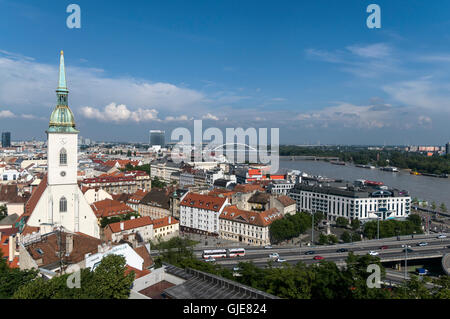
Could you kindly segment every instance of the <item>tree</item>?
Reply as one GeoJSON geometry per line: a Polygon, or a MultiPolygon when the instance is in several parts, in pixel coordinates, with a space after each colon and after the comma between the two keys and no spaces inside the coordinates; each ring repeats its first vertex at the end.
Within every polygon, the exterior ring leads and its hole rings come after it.
{"type": "Polygon", "coordinates": [[[4,260],[3,255],[1,249],[0,251],[0,299],[6,299],[11,298],[16,291],[22,286],[35,279],[38,273],[36,270],[21,270],[18,268],[9,268],[5,258],[4,260]]]}
{"type": "Polygon", "coordinates": [[[328,236],[322,233],[319,236],[319,243],[320,245],[324,245],[328,244],[329,241],[328,236]]]}
{"type": "Polygon", "coordinates": [[[445,203],[441,203],[440,208],[442,212],[447,212],[447,209],[445,203]]]}
{"type": "Polygon", "coordinates": [[[132,155],[132,154],[131,150],[128,150],[127,153],[127,157],[131,157],[132,155]]]}
{"type": "Polygon", "coordinates": [[[343,217],[338,217],[336,220],[336,226],[339,227],[345,227],[348,225],[348,221],[347,218],[343,217]]]}
{"type": "Polygon", "coordinates": [[[338,239],[335,235],[331,234],[329,235],[328,236],[328,243],[333,244],[334,244],[338,243],[338,239]]]}
{"type": "Polygon", "coordinates": [[[18,288],[13,295],[13,299],[109,299],[127,299],[129,295],[134,278],[134,272],[125,273],[125,257],[112,254],[103,258],[98,267],[93,271],[85,268],[80,271],[80,288],[68,288],[67,281],[70,274],[64,274],[45,281],[41,278],[37,278],[18,288]]]}
{"type": "Polygon", "coordinates": [[[351,224],[352,231],[353,230],[355,231],[358,230],[360,226],[360,222],[358,218],[354,218],[356,219],[352,219],[351,224]]]}
{"type": "Polygon", "coordinates": [[[431,205],[432,210],[436,210],[437,206],[435,202],[433,201],[431,205]]]}
{"type": "Polygon", "coordinates": [[[341,239],[346,243],[352,242],[351,241],[351,236],[349,232],[348,231],[344,231],[341,236],[341,239]]]}

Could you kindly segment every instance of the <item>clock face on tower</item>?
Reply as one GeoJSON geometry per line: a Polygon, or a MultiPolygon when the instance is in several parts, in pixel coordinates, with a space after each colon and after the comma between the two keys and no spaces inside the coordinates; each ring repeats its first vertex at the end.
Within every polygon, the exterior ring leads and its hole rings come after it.
{"type": "Polygon", "coordinates": [[[63,138],[60,139],[60,143],[63,145],[67,143],[67,139],[63,137],[63,138]]]}

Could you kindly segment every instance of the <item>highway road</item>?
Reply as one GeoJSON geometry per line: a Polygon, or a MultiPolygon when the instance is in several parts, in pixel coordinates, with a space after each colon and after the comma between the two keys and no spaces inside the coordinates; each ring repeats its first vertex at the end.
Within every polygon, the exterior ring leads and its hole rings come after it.
{"type": "MultiPolygon", "coordinates": [[[[349,252],[336,252],[340,248],[345,248],[357,255],[363,255],[372,250],[378,252],[381,261],[400,261],[405,259],[405,255],[403,245],[409,245],[413,251],[408,253],[408,260],[424,258],[440,257],[447,253],[450,253],[450,236],[444,239],[438,239],[436,234],[427,236],[423,235],[418,238],[410,239],[404,239],[400,241],[391,238],[387,239],[359,242],[352,244],[343,244],[328,246],[302,247],[293,247],[265,249],[256,247],[246,248],[246,253],[245,257],[217,259],[216,263],[232,268],[240,261],[251,261],[256,265],[262,267],[266,266],[269,260],[269,254],[274,252],[278,253],[281,258],[292,264],[296,264],[299,260],[308,264],[320,262],[312,259],[313,257],[319,255],[330,261],[334,261],[338,264],[344,264],[349,252]],[[313,250],[315,253],[311,255],[304,255],[308,250],[313,250]],[[428,246],[417,246],[421,242],[427,242],[428,246]],[[380,249],[381,246],[387,246],[387,249],[380,249]]],[[[195,251],[196,256],[201,260],[201,251],[195,251]]],[[[274,264],[280,264],[275,262],[274,264]]]]}

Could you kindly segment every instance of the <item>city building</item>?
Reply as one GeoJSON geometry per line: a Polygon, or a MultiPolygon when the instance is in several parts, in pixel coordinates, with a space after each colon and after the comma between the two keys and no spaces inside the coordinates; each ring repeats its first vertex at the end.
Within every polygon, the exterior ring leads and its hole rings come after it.
{"type": "Polygon", "coordinates": [[[151,147],[156,146],[160,146],[160,148],[164,148],[165,146],[165,131],[159,130],[150,130],[150,145],[151,147]]]}
{"type": "Polygon", "coordinates": [[[410,215],[410,206],[411,198],[406,191],[401,191],[394,189],[389,189],[385,186],[378,187],[360,186],[354,186],[353,184],[341,182],[342,183],[334,183],[309,185],[305,184],[297,184],[288,195],[297,202],[297,209],[301,211],[316,212],[322,212],[326,214],[330,220],[335,220],[339,217],[344,217],[348,219],[358,219],[362,221],[379,218],[383,220],[395,218],[404,218],[410,215]]]}
{"type": "Polygon", "coordinates": [[[11,146],[11,133],[9,132],[3,132],[2,135],[2,148],[12,147],[11,146]]]}
{"type": "Polygon", "coordinates": [[[274,180],[269,184],[268,189],[269,192],[274,195],[288,195],[289,191],[295,186],[295,183],[285,180],[274,180]]]}
{"type": "Polygon", "coordinates": [[[450,155],[450,142],[448,142],[445,146],[445,151],[446,155],[450,155]]]}
{"type": "Polygon", "coordinates": [[[245,244],[261,246],[262,245],[270,245],[269,226],[274,221],[283,218],[283,214],[279,212],[276,208],[272,208],[263,212],[248,211],[239,209],[234,205],[225,207],[219,217],[220,219],[220,238],[244,243],[245,244]]]}
{"type": "Polygon", "coordinates": [[[170,216],[171,215],[170,204],[170,192],[165,189],[157,189],[155,188],[146,194],[139,203],[138,207],[139,207],[138,213],[142,216],[148,216],[154,219],[170,216]]]}
{"type": "Polygon", "coordinates": [[[96,238],[100,236],[96,216],[86,200],[77,183],[78,159],[78,130],[76,130],[74,116],[68,105],[68,92],[65,76],[64,56],[61,50],[59,73],[59,82],[57,90],[57,105],[51,114],[49,126],[47,132],[47,162],[48,166],[47,173],[33,193],[26,205],[25,212],[22,216],[21,227],[22,235],[33,233],[38,231],[42,234],[49,233],[57,226],[62,226],[69,231],[83,233],[96,238]]]}
{"type": "Polygon", "coordinates": [[[127,235],[133,233],[137,236],[138,241],[143,242],[147,242],[154,238],[153,227],[153,220],[149,217],[144,217],[140,218],[136,218],[124,221],[109,224],[104,228],[105,239],[114,243],[119,242],[127,235]]]}
{"type": "Polygon", "coordinates": [[[93,178],[87,178],[81,181],[81,186],[91,188],[99,188],[104,190],[110,194],[115,194],[126,193],[130,194],[134,193],[139,189],[147,191],[151,189],[151,179],[149,175],[142,171],[134,171],[130,172],[122,173],[118,174],[114,173],[110,175],[106,175],[93,178]]]}
{"type": "Polygon", "coordinates": [[[224,197],[219,197],[188,192],[184,196],[180,202],[180,230],[182,231],[206,234],[217,235],[219,234],[219,217],[224,208],[228,205],[228,199],[224,197]]]}

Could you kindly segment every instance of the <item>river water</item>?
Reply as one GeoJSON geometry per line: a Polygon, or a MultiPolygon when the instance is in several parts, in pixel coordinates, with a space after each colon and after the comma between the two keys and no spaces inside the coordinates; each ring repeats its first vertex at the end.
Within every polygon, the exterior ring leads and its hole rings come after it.
{"type": "Polygon", "coordinates": [[[434,201],[438,206],[443,202],[450,211],[450,178],[438,178],[432,177],[411,175],[408,171],[401,171],[397,173],[388,172],[377,169],[369,169],[361,168],[348,164],[344,166],[338,165],[334,165],[324,161],[300,160],[293,161],[280,159],[280,168],[300,170],[311,175],[320,175],[326,177],[354,181],[358,179],[364,179],[374,181],[381,181],[386,185],[397,189],[409,191],[411,198],[416,197],[423,200],[427,200],[430,204],[434,201]]]}

